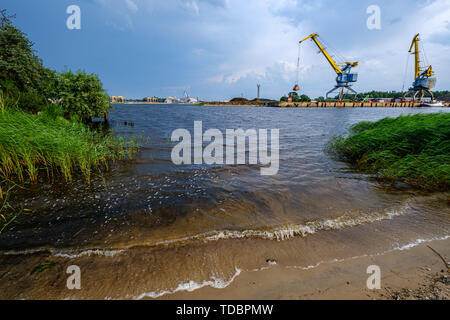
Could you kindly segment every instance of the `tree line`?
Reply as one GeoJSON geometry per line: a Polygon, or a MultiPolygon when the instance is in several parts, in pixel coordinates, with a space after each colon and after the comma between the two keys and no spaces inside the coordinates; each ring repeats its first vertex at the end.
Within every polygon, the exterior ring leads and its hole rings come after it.
{"type": "MultiPolygon", "coordinates": [[[[366,98],[378,99],[381,98],[387,98],[391,99],[402,98],[405,92],[389,91],[372,91],[368,92],[365,92],[357,94],[360,101],[366,98]]],[[[281,97],[280,101],[288,101],[289,98],[291,98],[292,102],[310,102],[312,99],[308,96],[304,94],[300,95],[295,92],[290,92],[288,96],[281,97]]],[[[435,91],[433,92],[436,99],[450,94],[450,91],[445,90],[443,91],[435,91]]],[[[353,100],[355,95],[351,94],[345,94],[343,97],[344,100],[353,100]]],[[[321,102],[325,101],[325,97],[321,96],[313,100],[321,102]]],[[[334,99],[329,100],[337,100],[339,96],[335,96],[334,99]]]]}

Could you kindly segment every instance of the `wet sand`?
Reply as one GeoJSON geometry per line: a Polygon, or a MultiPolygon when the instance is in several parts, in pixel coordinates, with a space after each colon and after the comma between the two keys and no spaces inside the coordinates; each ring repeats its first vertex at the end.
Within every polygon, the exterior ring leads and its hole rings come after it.
{"type": "Polygon", "coordinates": [[[192,300],[224,299],[265,300],[280,299],[284,300],[324,299],[355,299],[359,300],[376,299],[392,300],[405,299],[450,299],[450,284],[448,280],[450,273],[446,268],[443,262],[427,245],[432,247],[444,257],[450,260],[450,239],[424,243],[410,249],[371,256],[346,259],[342,261],[324,263],[308,270],[300,270],[278,265],[271,266],[267,269],[255,272],[243,272],[227,287],[223,289],[216,289],[207,287],[191,292],[182,292],[162,297],[166,299],[183,299],[192,300]],[[369,290],[365,284],[369,276],[366,272],[369,265],[378,265],[381,270],[381,290],[369,290]]]}
{"type": "MultiPolygon", "coordinates": [[[[133,256],[99,257],[92,255],[75,258],[53,257],[43,253],[32,255],[28,257],[18,256],[8,261],[8,266],[0,275],[0,299],[131,299],[210,300],[297,300],[320,299],[450,299],[449,273],[440,257],[427,246],[432,247],[448,261],[450,256],[450,238],[425,242],[386,252],[324,261],[305,267],[294,266],[281,262],[268,260],[265,267],[238,271],[235,275],[223,281],[205,283],[193,286],[188,283],[171,292],[148,292],[148,286],[162,276],[161,268],[157,272],[143,269],[153,267],[160,262],[152,256],[156,253],[145,249],[133,250],[133,256]],[[67,277],[66,268],[73,264],[80,265],[82,272],[81,290],[69,290],[66,286],[67,277]],[[369,290],[366,285],[368,277],[367,267],[375,264],[381,268],[381,290],[369,290]],[[29,266],[41,266],[51,261],[55,265],[39,272],[29,266]]],[[[179,255],[184,255],[181,247],[179,255]]]]}

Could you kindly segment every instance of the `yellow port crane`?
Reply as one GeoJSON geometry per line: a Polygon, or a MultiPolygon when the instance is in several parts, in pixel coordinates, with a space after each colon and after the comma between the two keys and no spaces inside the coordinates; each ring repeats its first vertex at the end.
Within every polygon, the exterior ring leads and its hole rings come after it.
{"type": "Polygon", "coordinates": [[[341,101],[344,96],[344,89],[347,89],[355,94],[354,98],[355,100],[357,96],[357,92],[351,88],[352,84],[351,83],[357,82],[358,77],[358,73],[352,73],[351,70],[353,67],[357,67],[359,63],[357,62],[345,62],[341,64],[336,63],[332,57],[322,45],[318,40],[319,34],[313,33],[298,43],[302,44],[305,40],[311,39],[316,44],[320,51],[318,52],[323,54],[328,62],[336,73],[337,74],[335,87],[325,94],[328,101],[328,96],[333,92],[339,88],[339,100],[341,101]]]}
{"type": "Polygon", "coordinates": [[[420,101],[423,99],[425,92],[429,93],[433,102],[434,96],[430,89],[435,87],[436,82],[436,78],[432,78],[435,76],[431,65],[423,68],[421,66],[419,44],[419,33],[413,39],[410,48],[408,52],[415,56],[414,77],[414,81],[412,87],[403,95],[404,100],[410,92],[414,92],[413,101],[415,101],[416,97],[419,92],[421,93],[419,100],[420,101]]]}

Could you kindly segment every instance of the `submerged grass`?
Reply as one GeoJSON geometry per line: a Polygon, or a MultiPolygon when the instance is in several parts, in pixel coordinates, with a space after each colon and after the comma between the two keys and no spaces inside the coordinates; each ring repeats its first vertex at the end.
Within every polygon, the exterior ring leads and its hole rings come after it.
{"type": "Polygon", "coordinates": [[[0,189],[0,237],[5,229],[17,219],[20,215],[24,213],[23,207],[19,210],[12,207],[8,201],[10,193],[17,185],[9,181],[0,181],[0,188],[3,186],[5,190],[0,189]]]}
{"type": "Polygon", "coordinates": [[[137,149],[133,140],[126,140],[122,138],[117,138],[111,133],[106,134],[91,130],[81,122],[66,119],[54,115],[49,112],[45,112],[40,115],[34,115],[15,109],[2,109],[0,113],[0,180],[6,179],[21,183],[27,181],[36,182],[40,173],[44,171],[49,178],[55,174],[61,174],[66,181],[71,181],[75,172],[80,172],[86,180],[90,182],[92,172],[107,167],[108,162],[131,157],[137,149]]]}
{"type": "Polygon", "coordinates": [[[376,122],[362,122],[352,126],[350,135],[336,137],[329,142],[328,149],[339,159],[355,165],[360,169],[377,175],[381,179],[394,181],[400,180],[422,189],[431,190],[450,190],[450,113],[438,113],[436,114],[422,114],[402,116],[395,118],[386,118],[376,122]]]}

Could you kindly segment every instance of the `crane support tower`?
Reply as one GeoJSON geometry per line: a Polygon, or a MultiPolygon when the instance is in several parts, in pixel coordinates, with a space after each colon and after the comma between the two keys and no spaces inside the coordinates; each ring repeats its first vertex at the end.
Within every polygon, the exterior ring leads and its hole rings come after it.
{"type": "Polygon", "coordinates": [[[359,63],[357,62],[346,62],[338,64],[333,59],[327,51],[318,40],[319,34],[312,34],[299,42],[300,44],[309,39],[311,39],[316,44],[320,51],[325,57],[337,75],[336,79],[336,83],[335,87],[325,94],[328,101],[328,96],[333,92],[339,89],[339,101],[343,100],[344,94],[344,89],[350,91],[355,94],[354,99],[358,98],[357,97],[357,92],[351,88],[352,84],[358,81],[358,73],[352,73],[351,70],[353,67],[357,67],[359,63]]]}
{"type": "Polygon", "coordinates": [[[413,54],[415,58],[414,75],[414,81],[411,88],[404,94],[403,99],[405,99],[410,92],[414,92],[413,99],[414,102],[419,91],[421,94],[419,100],[420,102],[423,99],[425,92],[429,93],[433,102],[434,100],[434,96],[430,89],[435,87],[436,81],[435,75],[432,69],[432,65],[422,68],[421,66],[419,44],[419,33],[413,39],[409,51],[409,53],[413,54]]]}

